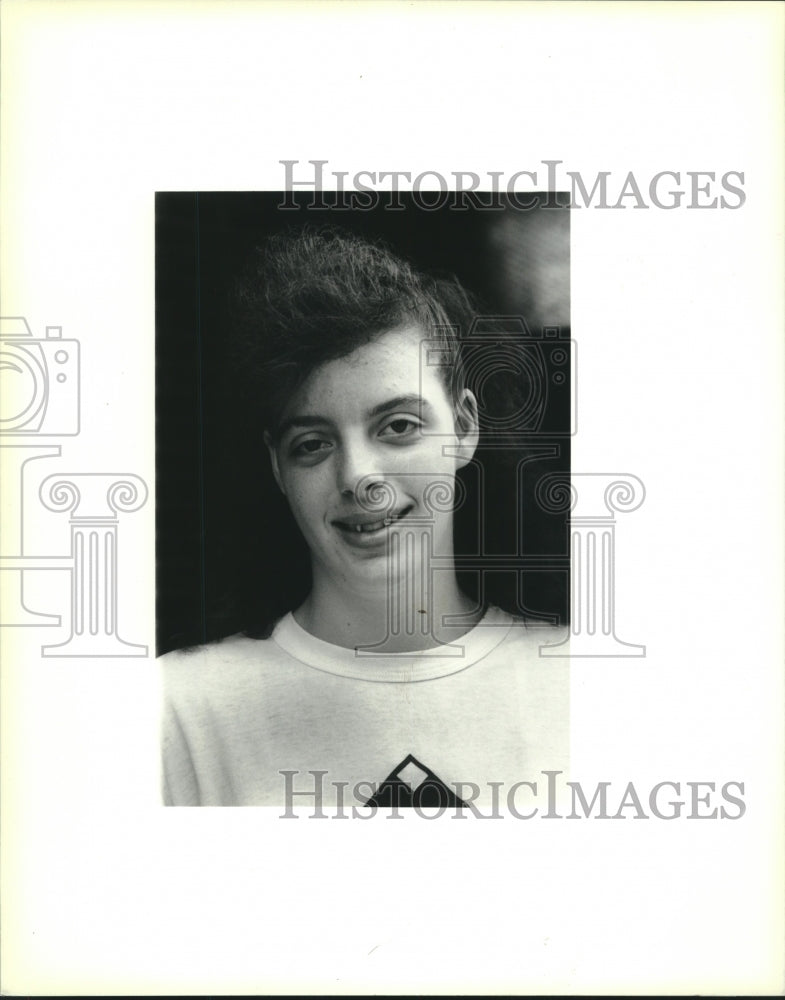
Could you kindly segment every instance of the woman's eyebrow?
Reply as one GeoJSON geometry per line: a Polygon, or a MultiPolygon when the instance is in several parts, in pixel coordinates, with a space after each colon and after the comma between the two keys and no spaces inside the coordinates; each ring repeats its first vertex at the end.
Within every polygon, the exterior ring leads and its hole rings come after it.
{"type": "Polygon", "coordinates": [[[372,418],[384,413],[403,408],[415,409],[418,413],[428,411],[432,409],[429,403],[419,395],[415,394],[408,394],[395,397],[374,406],[367,414],[368,418],[372,418]]]}

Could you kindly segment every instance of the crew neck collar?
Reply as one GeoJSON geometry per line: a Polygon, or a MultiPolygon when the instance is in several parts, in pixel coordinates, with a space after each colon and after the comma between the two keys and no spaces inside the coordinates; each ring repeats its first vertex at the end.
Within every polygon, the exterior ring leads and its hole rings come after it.
{"type": "Polygon", "coordinates": [[[430,680],[462,671],[484,658],[504,640],[513,625],[513,617],[495,607],[489,607],[480,622],[458,639],[448,644],[430,649],[400,653],[387,653],[365,648],[352,649],[329,643],[314,636],[296,622],[291,612],[284,616],[273,629],[272,638],[284,651],[305,665],[330,673],[354,679],[378,682],[406,682],[430,680]]]}

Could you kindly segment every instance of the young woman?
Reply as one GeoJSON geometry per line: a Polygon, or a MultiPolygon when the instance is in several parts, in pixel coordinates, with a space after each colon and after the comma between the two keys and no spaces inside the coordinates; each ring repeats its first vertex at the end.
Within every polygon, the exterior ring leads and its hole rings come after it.
{"type": "Polygon", "coordinates": [[[333,231],[277,238],[268,245],[241,290],[245,352],[243,366],[252,391],[249,419],[262,426],[274,477],[308,548],[312,581],[306,598],[279,620],[265,639],[243,635],[162,658],[166,697],[164,737],[165,802],[177,805],[463,805],[473,808],[544,769],[561,769],[565,764],[566,684],[564,669],[539,656],[539,646],[553,639],[496,607],[483,605],[460,588],[454,558],[454,511],[462,499],[456,472],[474,460],[481,417],[476,397],[465,381],[460,339],[473,317],[468,297],[456,282],[427,278],[380,246],[333,231]]]}

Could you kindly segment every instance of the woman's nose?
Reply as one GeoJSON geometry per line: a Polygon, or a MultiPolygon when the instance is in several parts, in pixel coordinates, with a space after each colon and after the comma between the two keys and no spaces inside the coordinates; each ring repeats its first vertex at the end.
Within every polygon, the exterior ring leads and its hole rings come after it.
{"type": "Polygon", "coordinates": [[[374,511],[391,509],[394,505],[392,489],[386,481],[388,472],[383,466],[380,455],[369,442],[354,441],[343,443],[337,473],[339,490],[344,497],[353,499],[359,506],[374,511]]]}
{"type": "Polygon", "coordinates": [[[345,495],[355,495],[367,493],[368,488],[377,479],[384,479],[382,471],[379,467],[378,458],[369,443],[362,441],[343,441],[337,470],[338,486],[341,493],[345,495]]]}

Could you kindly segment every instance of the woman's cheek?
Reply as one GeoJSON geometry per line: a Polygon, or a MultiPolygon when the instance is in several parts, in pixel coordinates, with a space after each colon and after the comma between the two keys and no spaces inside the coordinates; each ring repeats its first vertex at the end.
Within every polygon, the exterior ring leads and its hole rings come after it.
{"type": "Polygon", "coordinates": [[[445,437],[435,435],[428,443],[428,447],[418,449],[417,454],[412,454],[408,468],[419,473],[428,473],[437,474],[450,472],[455,466],[455,458],[450,455],[452,442],[445,437]]]}
{"type": "Polygon", "coordinates": [[[287,496],[292,507],[299,511],[307,512],[311,509],[319,506],[319,499],[324,491],[324,474],[320,467],[315,466],[308,468],[294,468],[289,475],[287,484],[287,496]]]}

